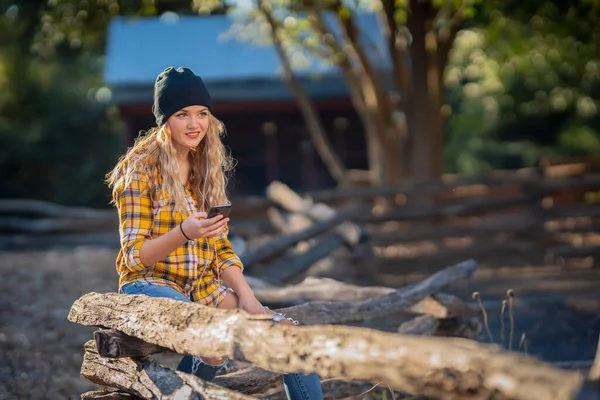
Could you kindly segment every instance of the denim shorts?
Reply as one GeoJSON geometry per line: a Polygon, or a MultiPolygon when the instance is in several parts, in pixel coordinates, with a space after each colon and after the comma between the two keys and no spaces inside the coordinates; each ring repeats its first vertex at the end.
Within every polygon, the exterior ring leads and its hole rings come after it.
{"type": "Polygon", "coordinates": [[[183,294],[176,290],[170,287],[145,281],[137,281],[125,285],[120,289],[120,293],[127,294],[143,294],[152,297],[159,297],[168,298],[185,302],[191,302],[191,300],[183,294]]]}

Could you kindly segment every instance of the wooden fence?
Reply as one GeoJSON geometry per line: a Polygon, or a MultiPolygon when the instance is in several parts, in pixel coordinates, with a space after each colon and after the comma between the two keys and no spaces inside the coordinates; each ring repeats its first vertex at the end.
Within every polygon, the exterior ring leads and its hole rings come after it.
{"type": "MultiPolygon", "coordinates": [[[[427,183],[375,188],[342,188],[298,194],[279,182],[274,182],[268,187],[264,198],[233,199],[231,231],[236,237],[235,242],[250,275],[280,283],[297,279],[315,262],[335,255],[337,264],[354,268],[365,282],[384,283],[400,283],[403,276],[422,277],[437,271],[445,265],[469,258],[477,258],[483,270],[496,267],[535,265],[569,265],[570,260],[592,264],[600,253],[599,224],[600,210],[600,162],[594,159],[546,160],[539,168],[491,174],[477,177],[454,177],[427,183]]],[[[117,217],[114,209],[98,210],[61,206],[33,200],[2,199],[0,203],[0,251],[49,246],[103,245],[118,246],[117,217]]]]}

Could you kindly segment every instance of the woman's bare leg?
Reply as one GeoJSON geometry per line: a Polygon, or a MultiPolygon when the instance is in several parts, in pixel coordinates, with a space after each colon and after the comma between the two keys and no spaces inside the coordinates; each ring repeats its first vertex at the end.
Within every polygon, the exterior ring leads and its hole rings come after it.
{"type": "MultiPolygon", "coordinates": [[[[233,309],[238,308],[238,296],[233,292],[227,292],[224,299],[223,299],[217,308],[222,309],[233,309]]],[[[225,358],[218,358],[204,357],[203,355],[202,359],[207,363],[214,365],[218,365],[224,362],[225,358]]]]}

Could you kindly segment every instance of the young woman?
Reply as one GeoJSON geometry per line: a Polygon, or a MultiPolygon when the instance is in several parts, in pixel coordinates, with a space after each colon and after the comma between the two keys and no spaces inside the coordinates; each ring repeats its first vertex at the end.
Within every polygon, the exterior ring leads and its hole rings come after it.
{"type": "MultiPolygon", "coordinates": [[[[252,314],[272,313],[257,300],[242,274],[243,266],[227,238],[229,219],[219,215],[208,219],[206,214],[210,206],[226,204],[226,173],[232,169],[233,164],[221,141],[225,126],[213,116],[211,97],[201,78],[188,69],[168,67],[158,75],[155,83],[153,109],[157,126],[138,139],[107,176],[107,181],[113,192],[113,199],[119,214],[121,246],[115,265],[120,276],[119,291],[125,294],[143,294],[155,297],[165,297],[186,302],[198,302],[204,305],[227,309],[240,308],[252,314]]],[[[282,378],[289,399],[323,399],[319,378],[314,374],[292,373],[282,378]]],[[[218,372],[226,368],[228,360],[191,356],[184,356],[177,370],[195,374],[205,380],[212,380],[218,372]]],[[[274,323],[293,324],[279,314],[273,314],[274,323]]]]}

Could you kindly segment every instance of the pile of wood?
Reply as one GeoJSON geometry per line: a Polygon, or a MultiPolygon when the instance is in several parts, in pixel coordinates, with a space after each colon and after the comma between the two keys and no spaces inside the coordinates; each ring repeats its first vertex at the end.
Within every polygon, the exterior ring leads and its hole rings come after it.
{"type": "MultiPolygon", "coordinates": [[[[241,310],[221,310],[196,304],[183,304],[174,300],[135,295],[89,293],[76,300],[69,313],[69,320],[77,324],[101,327],[86,345],[81,375],[106,389],[82,394],[83,399],[109,399],[284,398],[280,377],[281,373],[314,372],[320,375],[326,398],[343,398],[360,394],[364,389],[376,385],[403,393],[428,396],[434,399],[577,399],[584,395],[596,393],[593,385],[600,375],[596,364],[588,378],[579,372],[563,370],[518,353],[509,353],[494,345],[482,345],[471,339],[479,328],[478,313],[453,296],[443,294],[444,287],[473,275],[478,268],[473,260],[465,262],[446,268],[417,284],[392,290],[384,288],[360,288],[338,282],[310,282],[283,289],[313,299],[304,304],[278,310],[302,322],[301,326],[273,326],[267,315],[251,315],[241,310]],[[237,365],[232,372],[218,376],[213,383],[204,382],[196,377],[161,366],[151,356],[164,351],[212,357],[229,357],[237,365]],[[420,315],[399,326],[396,333],[348,325],[402,311],[420,315]],[[452,331],[437,329],[450,321],[457,327],[452,331]],[[332,302],[329,291],[344,295],[332,302]],[[303,290],[320,286],[323,290],[303,290]]],[[[276,290],[256,290],[261,297],[282,295],[276,290]]]]}

